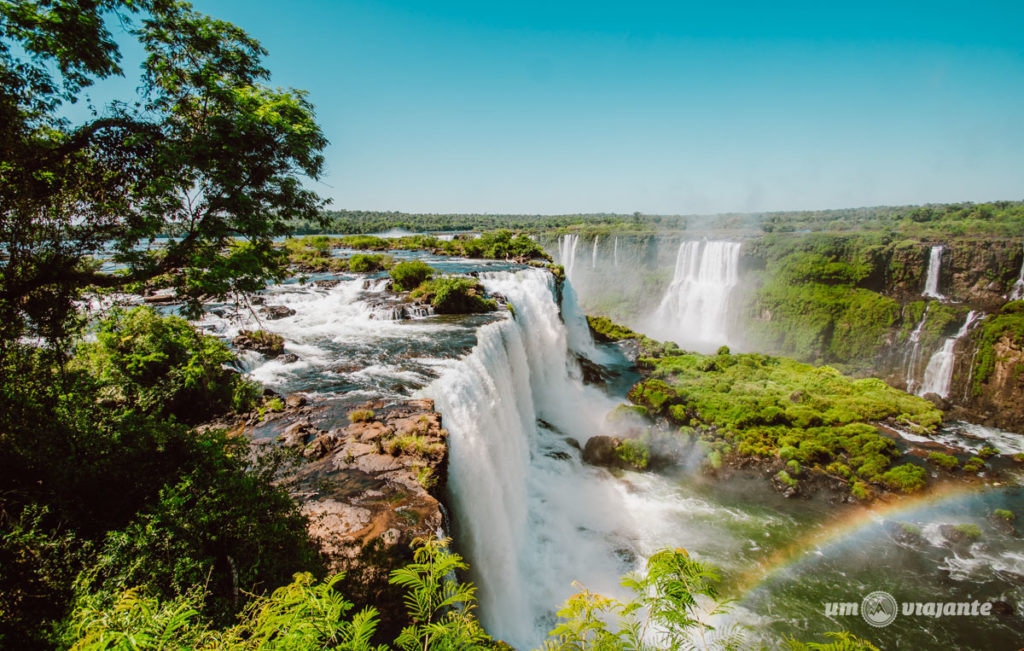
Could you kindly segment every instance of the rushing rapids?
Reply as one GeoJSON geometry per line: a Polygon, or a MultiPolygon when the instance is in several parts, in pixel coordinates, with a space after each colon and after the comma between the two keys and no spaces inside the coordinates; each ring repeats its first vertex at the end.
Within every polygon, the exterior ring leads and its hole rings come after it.
{"type": "MultiPolygon", "coordinates": [[[[519,648],[536,648],[556,621],[554,612],[580,585],[603,594],[624,596],[617,578],[641,567],[645,557],[662,546],[681,547],[721,568],[725,593],[739,598],[732,612],[717,622],[751,625],[751,642],[772,645],[785,634],[807,639],[826,630],[848,629],[870,639],[882,640],[859,619],[824,616],[824,602],[858,600],[873,589],[889,590],[902,599],[924,601],[944,595],[1000,600],[1017,605],[1024,600],[1024,556],[1016,539],[993,531],[984,514],[998,507],[1020,512],[1024,499],[1019,488],[1007,487],[925,504],[903,512],[847,521],[855,511],[840,510],[823,500],[791,500],[767,488],[766,479],[755,472],[741,472],[719,482],[701,472],[703,454],[698,449],[678,466],[654,472],[611,471],[583,464],[579,448],[594,434],[615,434],[620,426],[605,415],[624,399],[625,388],[599,390],[583,382],[578,356],[625,372],[629,365],[615,346],[593,344],[571,281],[558,286],[549,272],[510,265],[418,256],[449,272],[477,272],[487,290],[508,300],[509,312],[459,317],[401,314],[402,320],[381,319],[394,314],[382,276],[318,276],[307,285],[291,282],[270,288],[263,301],[293,309],[295,313],[263,324],[285,338],[285,351],[298,357],[293,362],[246,352],[245,367],[253,377],[281,391],[303,391],[318,404],[338,405],[328,418],[344,419],[345,405],[370,399],[400,399],[418,395],[432,397],[449,433],[448,499],[456,548],[468,558],[480,603],[479,615],[489,631],[519,648]],[[980,525],[986,538],[971,545],[953,545],[940,533],[962,522],[980,525]],[[902,534],[904,527],[924,532],[916,537],[902,534]]],[[[884,639],[910,648],[930,645],[963,646],[977,637],[1007,642],[1019,634],[1012,619],[930,621],[927,630],[910,617],[895,622],[884,639]]],[[[987,443],[1012,452],[1016,436],[962,423],[948,428],[932,442],[973,454],[987,443]]],[[[229,338],[241,327],[253,327],[252,318],[216,307],[203,326],[229,338]]]]}

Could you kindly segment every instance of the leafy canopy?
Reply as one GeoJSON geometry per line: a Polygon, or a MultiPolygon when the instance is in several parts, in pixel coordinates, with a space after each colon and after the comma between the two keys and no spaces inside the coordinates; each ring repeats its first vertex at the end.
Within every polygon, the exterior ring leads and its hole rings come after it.
{"type": "Polygon", "coordinates": [[[0,227],[5,256],[0,256],[0,319],[4,341],[29,332],[53,339],[64,336],[74,316],[74,300],[85,287],[120,288],[157,279],[177,290],[191,312],[198,311],[201,298],[255,290],[281,273],[281,252],[272,247],[272,237],[287,233],[289,219],[318,219],[324,202],[301,184],[302,175],[316,180],[322,170],[325,141],[305,92],[268,87],[269,72],[260,62],[266,51],[239,27],[195,12],[188,3],[171,0],[103,0],[0,3],[0,227]],[[63,104],[81,99],[85,88],[97,79],[122,74],[119,51],[108,24],[117,20],[145,51],[138,95],[107,105],[83,124],[72,124],[60,115],[63,104]],[[118,269],[97,266],[94,257],[110,255],[118,269]],[[174,236],[162,245],[153,240],[164,233],[174,236]]]}

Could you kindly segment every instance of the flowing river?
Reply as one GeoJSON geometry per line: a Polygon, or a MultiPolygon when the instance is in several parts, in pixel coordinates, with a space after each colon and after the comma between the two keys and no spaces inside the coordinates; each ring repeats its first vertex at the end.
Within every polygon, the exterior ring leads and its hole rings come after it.
{"type": "MultiPolygon", "coordinates": [[[[594,434],[614,434],[618,425],[606,418],[636,377],[618,346],[593,344],[569,281],[559,295],[551,273],[506,263],[398,253],[399,258],[419,257],[444,273],[476,273],[489,292],[502,295],[513,308],[485,316],[403,315],[387,297],[383,275],[311,275],[304,284],[294,280],[269,288],[263,295],[266,305],[284,305],[296,313],[264,325],[284,337],[295,361],[267,360],[254,353],[244,354],[244,371],[282,394],[299,390],[330,407],[324,429],[340,423],[348,406],[373,398],[433,397],[450,433],[449,503],[453,512],[449,534],[471,565],[471,579],[478,585],[479,614],[488,631],[520,649],[537,648],[555,622],[554,612],[565,598],[584,587],[607,595],[628,596],[617,581],[659,547],[680,547],[720,567],[725,595],[737,599],[729,613],[716,619],[716,626],[749,626],[749,640],[775,647],[783,636],[820,640],[824,631],[849,630],[885,648],[1013,648],[1023,637],[1024,543],[989,518],[998,507],[1024,514],[1024,493],[1016,481],[977,492],[953,488],[916,501],[872,509],[830,503],[826,498],[784,499],[764,477],[740,473],[725,482],[702,474],[698,457],[662,473],[611,472],[582,463],[579,448],[594,434]],[[898,602],[999,601],[988,617],[900,615],[886,628],[870,627],[861,617],[830,613],[828,603],[857,602],[875,589],[890,592],[898,602]],[[602,389],[584,384],[580,356],[618,373],[618,379],[602,389]],[[943,525],[975,523],[983,534],[977,542],[949,543],[943,525]]],[[[215,305],[200,326],[225,338],[256,324],[252,314],[215,305]]],[[[969,446],[1002,436],[996,447],[1019,446],[1022,438],[966,424],[942,433],[947,443],[969,446]]]]}

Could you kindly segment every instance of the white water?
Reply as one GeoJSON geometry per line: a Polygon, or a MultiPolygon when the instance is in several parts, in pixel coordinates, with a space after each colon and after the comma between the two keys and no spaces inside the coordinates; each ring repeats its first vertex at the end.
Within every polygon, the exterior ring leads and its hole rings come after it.
{"type": "Polygon", "coordinates": [[[599,236],[595,236],[592,249],[592,262],[591,269],[597,269],[598,248],[599,236]]]}
{"type": "Polygon", "coordinates": [[[579,234],[567,234],[559,237],[559,263],[564,267],[567,277],[571,277],[573,271],[575,267],[576,253],[576,249],[579,242],[579,234]]]}
{"type": "Polygon", "coordinates": [[[941,266],[941,259],[944,246],[940,245],[936,245],[931,247],[926,277],[926,282],[924,290],[922,294],[923,296],[941,299],[946,297],[939,293],[939,285],[941,266]]]}
{"type": "Polygon", "coordinates": [[[1024,299],[1024,261],[1022,261],[1019,277],[1013,286],[1007,298],[1010,300],[1019,300],[1024,299]]]}
{"type": "Polygon", "coordinates": [[[741,243],[726,241],[683,241],[679,247],[673,279],[660,304],[649,321],[647,329],[656,338],[669,339],[701,351],[709,351],[728,342],[728,337],[731,294],[739,282],[739,258],[741,243]]]}
{"type": "Polygon", "coordinates": [[[957,340],[965,335],[974,321],[975,313],[972,309],[968,314],[963,325],[954,337],[950,337],[945,340],[941,348],[932,355],[926,368],[923,380],[917,394],[922,396],[928,393],[935,393],[944,399],[949,397],[955,361],[955,355],[954,351],[957,340]]]}
{"type": "Polygon", "coordinates": [[[468,556],[478,590],[481,618],[488,631],[521,649],[536,645],[553,624],[553,611],[576,590],[571,582],[581,580],[591,589],[608,594],[619,593],[618,577],[629,569],[615,555],[616,548],[629,547],[628,534],[634,528],[612,478],[605,471],[583,465],[560,432],[581,442],[602,431],[606,414],[615,404],[602,393],[582,384],[569,345],[571,333],[560,318],[551,275],[539,270],[480,275],[486,287],[507,297],[515,307],[516,317],[485,326],[478,331],[478,344],[466,358],[454,363],[424,393],[434,398],[450,435],[449,487],[455,513],[460,549],[468,556]],[[540,418],[552,427],[538,424],[540,418]]]}
{"type": "MultiPolygon", "coordinates": [[[[615,267],[619,267],[618,248],[618,239],[617,235],[614,239],[613,248],[613,263],[615,267]]],[[[1022,276],[1024,276],[1024,267],[1022,267],[1022,276]]]]}
{"type": "Polygon", "coordinates": [[[916,383],[916,374],[921,355],[920,336],[927,319],[930,304],[926,304],[925,310],[920,320],[910,335],[908,341],[910,348],[908,359],[905,367],[906,391],[913,394],[916,383]]]}

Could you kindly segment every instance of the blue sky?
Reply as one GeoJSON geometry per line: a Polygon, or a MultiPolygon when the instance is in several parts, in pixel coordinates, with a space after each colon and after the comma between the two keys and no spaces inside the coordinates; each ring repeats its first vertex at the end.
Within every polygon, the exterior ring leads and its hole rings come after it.
{"type": "MultiPolygon", "coordinates": [[[[313,187],[340,208],[441,212],[588,212],[709,213],[1024,198],[1024,2],[849,3],[461,2],[198,0],[196,8],[244,27],[266,46],[275,84],[307,89],[329,140],[326,176],[313,187]]],[[[109,88],[133,88],[134,80],[97,88],[97,99],[109,88]]]]}

